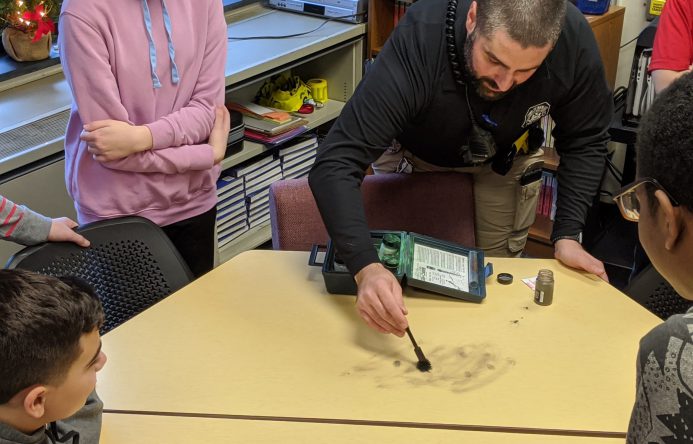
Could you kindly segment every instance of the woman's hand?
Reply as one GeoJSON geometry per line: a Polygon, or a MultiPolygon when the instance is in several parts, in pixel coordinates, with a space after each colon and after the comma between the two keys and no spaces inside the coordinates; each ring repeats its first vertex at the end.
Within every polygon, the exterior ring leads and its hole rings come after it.
{"type": "Polygon", "coordinates": [[[218,106],[215,110],[215,120],[214,125],[209,137],[208,142],[213,148],[214,156],[214,163],[218,164],[224,159],[230,130],[230,115],[228,110],[223,106],[218,106]]]}
{"type": "Polygon", "coordinates": [[[104,162],[118,160],[135,153],[145,151],[152,148],[152,137],[151,132],[147,126],[135,126],[125,122],[114,120],[101,120],[84,125],[84,130],[80,137],[88,146],[88,151],[97,162],[104,162]]]}

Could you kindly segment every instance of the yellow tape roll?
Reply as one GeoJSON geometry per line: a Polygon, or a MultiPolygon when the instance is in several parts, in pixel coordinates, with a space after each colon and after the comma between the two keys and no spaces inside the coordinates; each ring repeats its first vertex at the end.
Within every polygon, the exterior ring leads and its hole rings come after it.
{"type": "Polygon", "coordinates": [[[307,81],[307,84],[311,89],[313,99],[317,102],[326,103],[328,100],[327,81],[323,79],[311,79],[307,81]]]}

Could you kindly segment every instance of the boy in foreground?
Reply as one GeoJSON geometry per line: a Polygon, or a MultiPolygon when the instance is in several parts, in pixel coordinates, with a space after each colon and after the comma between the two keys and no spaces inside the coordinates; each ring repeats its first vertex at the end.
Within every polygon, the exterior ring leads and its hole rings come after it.
{"type": "Polygon", "coordinates": [[[90,444],[99,440],[102,403],[93,393],[96,382],[96,374],[105,364],[106,358],[101,349],[99,330],[104,318],[100,300],[88,286],[73,278],[56,278],[22,270],[0,270],[0,444],[33,444],[70,443],[90,444]],[[65,422],[55,423],[71,416],[79,411],[78,415],[65,422]]]}

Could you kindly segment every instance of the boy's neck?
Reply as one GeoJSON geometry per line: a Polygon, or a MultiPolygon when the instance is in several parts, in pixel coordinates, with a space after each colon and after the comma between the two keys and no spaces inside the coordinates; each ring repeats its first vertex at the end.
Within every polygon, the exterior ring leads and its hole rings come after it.
{"type": "Polygon", "coordinates": [[[0,406],[0,422],[18,431],[28,435],[31,435],[41,428],[46,426],[45,424],[38,421],[19,411],[15,408],[6,404],[0,406]]]}

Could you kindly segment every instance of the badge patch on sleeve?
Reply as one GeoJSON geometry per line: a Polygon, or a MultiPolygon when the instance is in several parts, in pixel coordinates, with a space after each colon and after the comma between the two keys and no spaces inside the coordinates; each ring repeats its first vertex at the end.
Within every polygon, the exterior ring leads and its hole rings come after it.
{"type": "Polygon", "coordinates": [[[524,122],[521,128],[526,128],[539,120],[543,117],[549,115],[550,108],[550,104],[547,102],[543,102],[529,108],[526,113],[524,122]]]}

